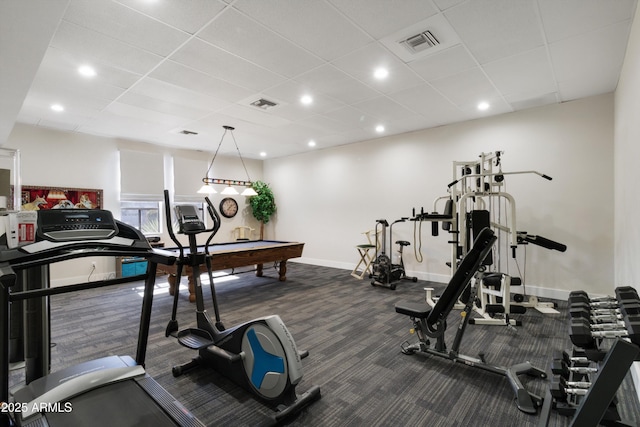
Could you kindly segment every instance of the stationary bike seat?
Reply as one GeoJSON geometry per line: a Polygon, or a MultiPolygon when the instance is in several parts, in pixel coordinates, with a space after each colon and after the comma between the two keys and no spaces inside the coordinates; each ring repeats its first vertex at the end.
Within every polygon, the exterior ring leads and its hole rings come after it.
{"type": "Polygon", "coordinates": [[[403,240],[399,240],[395,242],[397,243],[395,244],[397,244],[401,246],[409,246],[410,244],[410,242],[403,240]]]}

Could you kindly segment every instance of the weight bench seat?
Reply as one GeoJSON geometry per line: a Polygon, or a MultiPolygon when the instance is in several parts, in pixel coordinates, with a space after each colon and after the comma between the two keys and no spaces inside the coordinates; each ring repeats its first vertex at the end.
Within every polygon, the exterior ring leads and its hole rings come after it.
{"type": "Polygon", "coordinates": [[[432,309],[433,308],[425,303],[417,302],[403,302],[395,305],[395,311],[398,313],[410,316],[410,317],[415,318],[424,319],[428,317],[432,309]]]}

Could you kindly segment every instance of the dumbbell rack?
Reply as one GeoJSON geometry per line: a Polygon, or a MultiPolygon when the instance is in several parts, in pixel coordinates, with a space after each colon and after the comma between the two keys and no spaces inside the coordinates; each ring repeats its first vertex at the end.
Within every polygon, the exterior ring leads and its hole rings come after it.
{"type": "Polygon", "coordinates": [[[573,417],[570,426],[612,425],[621,426],[629,425],[622,421],[618,412],[616,394],[634,361],[640,360],[640,330],[637,326],[637,309],[640,305],[640,298],[633,287],[616,288],[616,298],[589,299],[585,292],[579,291],[570,295],[571,331],[570,338],[575,347],[570,353],[566,351],[552,362],[553,378],[545,396],[539,427],[547,426],[552,407],[561,415],[573,417]],[[614,321],[608,329],[603,329],[605,324],[599,321],[604,306],[612,311],[614,321]],[[605,350],[603,341],[606,337],[614,339],[613,344],[605,350]],[[588,319],[585,330],[585,318],[588,319]],[[595,317],[592,313],[600,313],[595,317]]]}

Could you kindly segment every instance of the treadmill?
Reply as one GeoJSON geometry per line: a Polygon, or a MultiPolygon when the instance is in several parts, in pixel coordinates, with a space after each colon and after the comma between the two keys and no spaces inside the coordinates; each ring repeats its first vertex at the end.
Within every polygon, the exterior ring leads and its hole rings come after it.
{"type": "Polygon", "coordinates": [[[107,426],[130,427],[151,426],[205,426],[144,371],[157,264],[174,264],[175,254],[165,251],[151,248],[145,237],[136,229],[113,218],[111,212],[104,210],[66,209],[38,210],[36,241],[16,248],[0,247],[0,406],[0,426],[107,426]],[[145,280],[136,353],[135,359],[129,356],[111,356],[88,361],[50,374],[49,296],[59,294],[120,284],[134,280],[145,280]],[[53,288],[49,288],[49,265],[56,262],[90,256],[125,256],[145,258],[148,262],[146,274],[137,276],[82,283],[53,288]],[[24,304],[25,384],[9,392],[10,304],[24,304]]]}

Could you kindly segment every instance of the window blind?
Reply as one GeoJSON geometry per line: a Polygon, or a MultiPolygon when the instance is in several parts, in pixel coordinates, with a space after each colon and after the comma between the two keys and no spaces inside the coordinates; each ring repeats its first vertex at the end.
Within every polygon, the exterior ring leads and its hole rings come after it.
{"type": "Polygon", "coordinates": [[[163,154],[136,151],[120,150],[120,166],[121,200],[163,200],[164,174],[163,154]]]}

